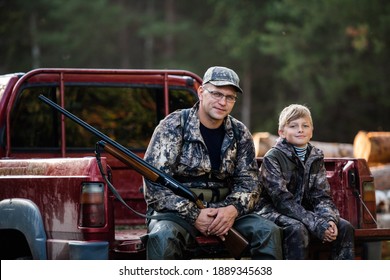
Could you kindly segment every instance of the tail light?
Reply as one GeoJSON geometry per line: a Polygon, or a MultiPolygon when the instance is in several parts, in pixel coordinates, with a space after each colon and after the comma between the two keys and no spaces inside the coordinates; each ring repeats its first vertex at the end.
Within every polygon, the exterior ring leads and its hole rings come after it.
{"type": "Polygon", "coordinates": [[[105,225],[105,215],[104,192],[104,184],[96,182],[87,182],[82,185],[80,201],[80,205],[79,226],[84,227],[101,227],[105,225]]]}
{"type": "Polygon", "coordinates": [[[362,210],[364,211],[363,217],[364,223],[371,224],[371,223],[375,223],[376,207],[376,203],[375,188],[374,183],[369,181],[365,181],[367,182],[363,182],[363,186],[362,187],[363,191],[362,196],[364,202],[367,209],[362,210]]]}

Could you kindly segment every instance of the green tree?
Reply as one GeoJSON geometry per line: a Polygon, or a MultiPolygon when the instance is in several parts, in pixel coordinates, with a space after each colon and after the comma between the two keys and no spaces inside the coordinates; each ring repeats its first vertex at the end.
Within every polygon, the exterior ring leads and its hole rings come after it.
{"type": "Polygon", "coordinates": [[[320,0],[226,1],[207,0],[199,2],[185,0],[98,0],[94,1],[60,0],[9,0],[0,2],[0,33],[1,73],[25,71],[38,67],[127,68],[179,68],[189,70],[201,75],[210,65],[223,65],[233,68],[239,73],[245,93],[239,99],[233,113],[254,131],[276,132],[278,112],[289,103],[304,103],[312,109],[316,131],[315,140],[351,142],[359,130],[390,130],[389,118],[390,108],[388,72],[389,56],[390,2],[366,0],[320,0]]]}
{"type": "MultiPolygon", "coordinates": [[[[206,31],[212,39],[214,43],[214,51],[218,60],[214,63],[222,65],[230,66],[240,74],[244,94],[239,97],[240,101],[234,112],[240,113],[240,118],[248,127],[252,127],[251,119],[258,116],[257,108],[259,104],[251,102],[256,99],[267,100],[267,83],[257,83],[259,76],[261,80],[266,80],[271,73],[272,65],[271,61],[259,51],[259,47],[261,35],[264,31],[264,27],[267,17],[268,2],[264,1],[253,1],[249,0],[239,1],[230,0],[224,1],[209,0],[213,8],[213,13],[206,23],[210,26],[206,31]],[[269,69],[261,66],[268,63],[269,69]]],[[[267,111],[267,107],[264,101],[261,105],[261,110],[267,111]]]]}
{"type": "Polygon", "coordinates": [[[274,6],[272,19],[267,22],[267,33],[262,36],[262,51],[277,58],[281,65],[277,78],[286,81],[287,85],[283,92],[278,92],[279,102],[275,108],[279,110],[289,102],[298,102],[308,104],[312,109],[315,120],[316,135],[320,140],[352,142],[358,130],[362,129],[373,130],[390,129],[388,122],[389,116],[389,102],[386,96],[390,86],[386,80],[389,57],[385,47],[389,45],[389,4],[384,1],[354,1],[350,0],[342,1],[329,0],[325,1],[295,0],[273,1],[274,6]]]}

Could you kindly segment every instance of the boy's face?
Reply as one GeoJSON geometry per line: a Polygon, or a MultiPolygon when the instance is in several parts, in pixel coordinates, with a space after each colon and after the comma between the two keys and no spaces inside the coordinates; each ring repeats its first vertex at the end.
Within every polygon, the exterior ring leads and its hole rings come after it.
{"type": "Polygon", "coordinates": [[[312,137],[313,133],[313,127],[310,122],[310,119],[307,117],[303,117],[305,118],[300,118],[292,121],[284,126],[283,129],[278,131],[280,137],[284,138],[291,144],[297,147],[305,147],[312,137]]]}

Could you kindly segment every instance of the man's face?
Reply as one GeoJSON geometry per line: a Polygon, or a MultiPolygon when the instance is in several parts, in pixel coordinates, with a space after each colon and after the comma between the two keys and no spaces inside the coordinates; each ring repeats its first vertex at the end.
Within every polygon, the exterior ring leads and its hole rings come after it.
{"type": "Polygon", "coordinates": [[[198,93],[201,109],[208,117],[214,120],[223,120],[232,110],[234,106],[237,97],[237,93],[235,87],[231,86],[223,86],[217,87],[211,84],[205,84],[199,88],[198,93]]]}

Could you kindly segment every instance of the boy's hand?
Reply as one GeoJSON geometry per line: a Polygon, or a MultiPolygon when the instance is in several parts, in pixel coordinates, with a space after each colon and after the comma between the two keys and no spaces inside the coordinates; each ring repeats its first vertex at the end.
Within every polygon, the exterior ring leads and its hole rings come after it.
{"type": "Polygon", "coordinates": [[[331,242],[335,240],[336,240],[338,234],[338,230],[336,225],[333,221],[329,221],[329,226],[327,230],[325,231],[324,236],[323,242],[331,242]]]}

